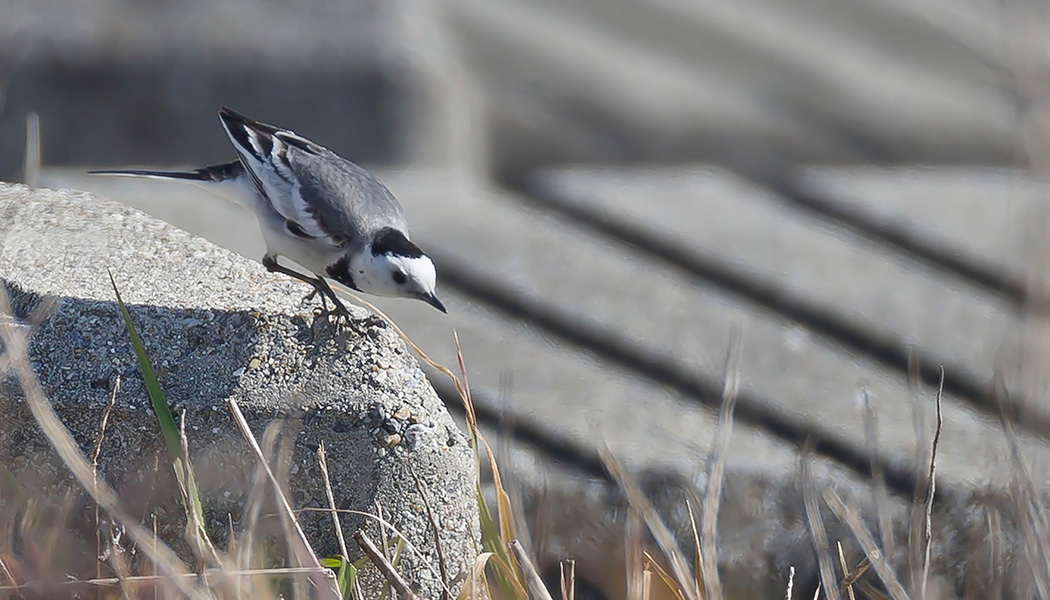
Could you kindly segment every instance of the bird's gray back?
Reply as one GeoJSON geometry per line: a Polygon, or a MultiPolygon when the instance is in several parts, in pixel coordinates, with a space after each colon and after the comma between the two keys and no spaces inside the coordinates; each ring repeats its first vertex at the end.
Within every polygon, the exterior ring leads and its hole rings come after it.
{"type": "Polygon", "coordinates": [[[365,169],[325,149],[319,152],[304,151],[293,147],[288,149],[288,161],[299,182],[301,196],[322,229],[334,237],[345,237],[347,246],[362,247],[368,243],[374,233],[384,228],[394,228],[408,235],[407,227],[400,204],[389,190],[365,169]]]}

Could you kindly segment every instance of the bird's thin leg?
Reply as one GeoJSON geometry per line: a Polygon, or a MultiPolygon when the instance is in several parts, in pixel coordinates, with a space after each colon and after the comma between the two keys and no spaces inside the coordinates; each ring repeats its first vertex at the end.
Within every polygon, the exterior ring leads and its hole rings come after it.
{"type": "Polygon", "coordinates": [[[309,277],[279,264],[273,257],[265,256],[262,261],[263,266],[269,271],[284,274],[311,285],[314,289],[310,294],[305,297],[303,301],[310,301],[316,294],[320,297],[323,309],[327,314],[328,310],[326,300],[332,300],[337,316],[349,318],[349,312],[335,294],[329,285],[321,277],[309,277]]]}
{"type": "Polygon", "coordinates": [[[337,319],[345,318],[348,324],[351,320],[349,311],[341,301],[325,279],[318,277],[319,286],[318,291],[322,297],[327,296],[333,302],[334,308],[333,312],[337,315],[337,319]]]}
{"type": "MultiPolygon", "coordinates": [[[[312,291],[303,298],[303,302],[306,303],[310,302],[315,296],[318,296],[321,303],[323,312],[328,313],[328,299],[327,294],[321,292],[321,286],[312,282],[310,283],[315,286],[312,291]]],[[[321,282],[320,277],[314,281],[321,282]]]]}

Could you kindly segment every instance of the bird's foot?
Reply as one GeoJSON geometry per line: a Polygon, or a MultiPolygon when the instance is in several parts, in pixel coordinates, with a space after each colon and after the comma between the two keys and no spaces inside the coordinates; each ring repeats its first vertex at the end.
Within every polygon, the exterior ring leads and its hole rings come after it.
{"type": "Polygon", "coordinates": [[[321,300],[322,306],[320,315],[327,317],[334,317],[334,321],[337,327],[345,326],[360,335],[364,335],[365,332],[358,326],[349,310],[332,289],[324,280],[319,278],[319,283],[308,297],[318,296],[321,300]],[[331,301],[332,305],[330,310],[326,301],[331,301]]]}
{"type": "Polygon", "coordinates": [[[320,300],[321,304],[319,316],[329,316],[334,315],[337,327],[344,324],[360,335],[364,335],[364,331],[358,327],[349,311],[326,281],[321,277],[310,277],[302,274],[278,264],[275,258],[268,256],[263,258],[262,263],[267,270],[288,275],[312,286],[313,290],[303,298],[303,302],[310,302],[317,296],[320,300]],[[328,301],[333,304],[333,308],[329,310],[328,301]]]}

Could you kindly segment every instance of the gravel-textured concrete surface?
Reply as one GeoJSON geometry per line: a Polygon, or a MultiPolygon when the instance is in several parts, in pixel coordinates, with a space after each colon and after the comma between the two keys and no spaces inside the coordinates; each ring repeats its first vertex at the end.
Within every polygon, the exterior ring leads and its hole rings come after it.
{"type": "MultiPolygon", "coordinates": [[[[33,335],[32,360],[52,403],[86,453],[90,451],[116,376],[122,378],[100,456],[100,475],[117,488],[133,514],[156,515],[162,538],[178,542],[184,523],[157,426],[106,273],[111,269],[177,415],[183,412],[196,472],[205,498],[210,530],[225,538],[227,518],[240,525],[246,499],[255,482],[255,466],[223,402],[235,398],[259,437],[271,422],[283,427],[277,443],[292,454],[283,464],[293,507],[326,507],[315,451],[324,442],[339,507],[374,512],[377,505],[436,568],[432,529],[413,475],[417,475],[437,518],[451,578],[471,564],[476,553],[477,523],[472,460],[466,441],[395,332],[360,309],[352,309],[357,333],[316,317],[299,303],[306,286],[266,273],[261,266],[129,208],[82,193],[0,185],[0,270],[20,312],[28,310],[42,294],[63,298],[57,312],[33,335]]],[[[54,495],[69,482],[12,385],[0,398],[0,463],[14,472],[26,488],[54,495]]],[[[337,552],[330,516],[308,512],[301,515],[309,538],[323,555],[337,552]]],[[[426,597],[438,597],[437,579],[409,552],[399,566],[426,597]]],[[[365,522],[360,516],[344,515],[345,528],[351,532],[365,522]]],[[[90,528],[87,508],[71,521],[90,528]]],[[[259,533],[280,533],[268,522],[259,533]]]]}

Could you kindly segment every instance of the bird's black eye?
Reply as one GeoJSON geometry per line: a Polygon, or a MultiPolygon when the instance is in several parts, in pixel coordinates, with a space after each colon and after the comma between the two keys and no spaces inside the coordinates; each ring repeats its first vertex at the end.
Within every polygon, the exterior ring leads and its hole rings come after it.
{"type": "Polygon", "coordinates": [[[395,283],[399,285],[404,284],[407,280],[406,276],[404,272],[400,270],[392,271],[392,277],[395,283]]]}

